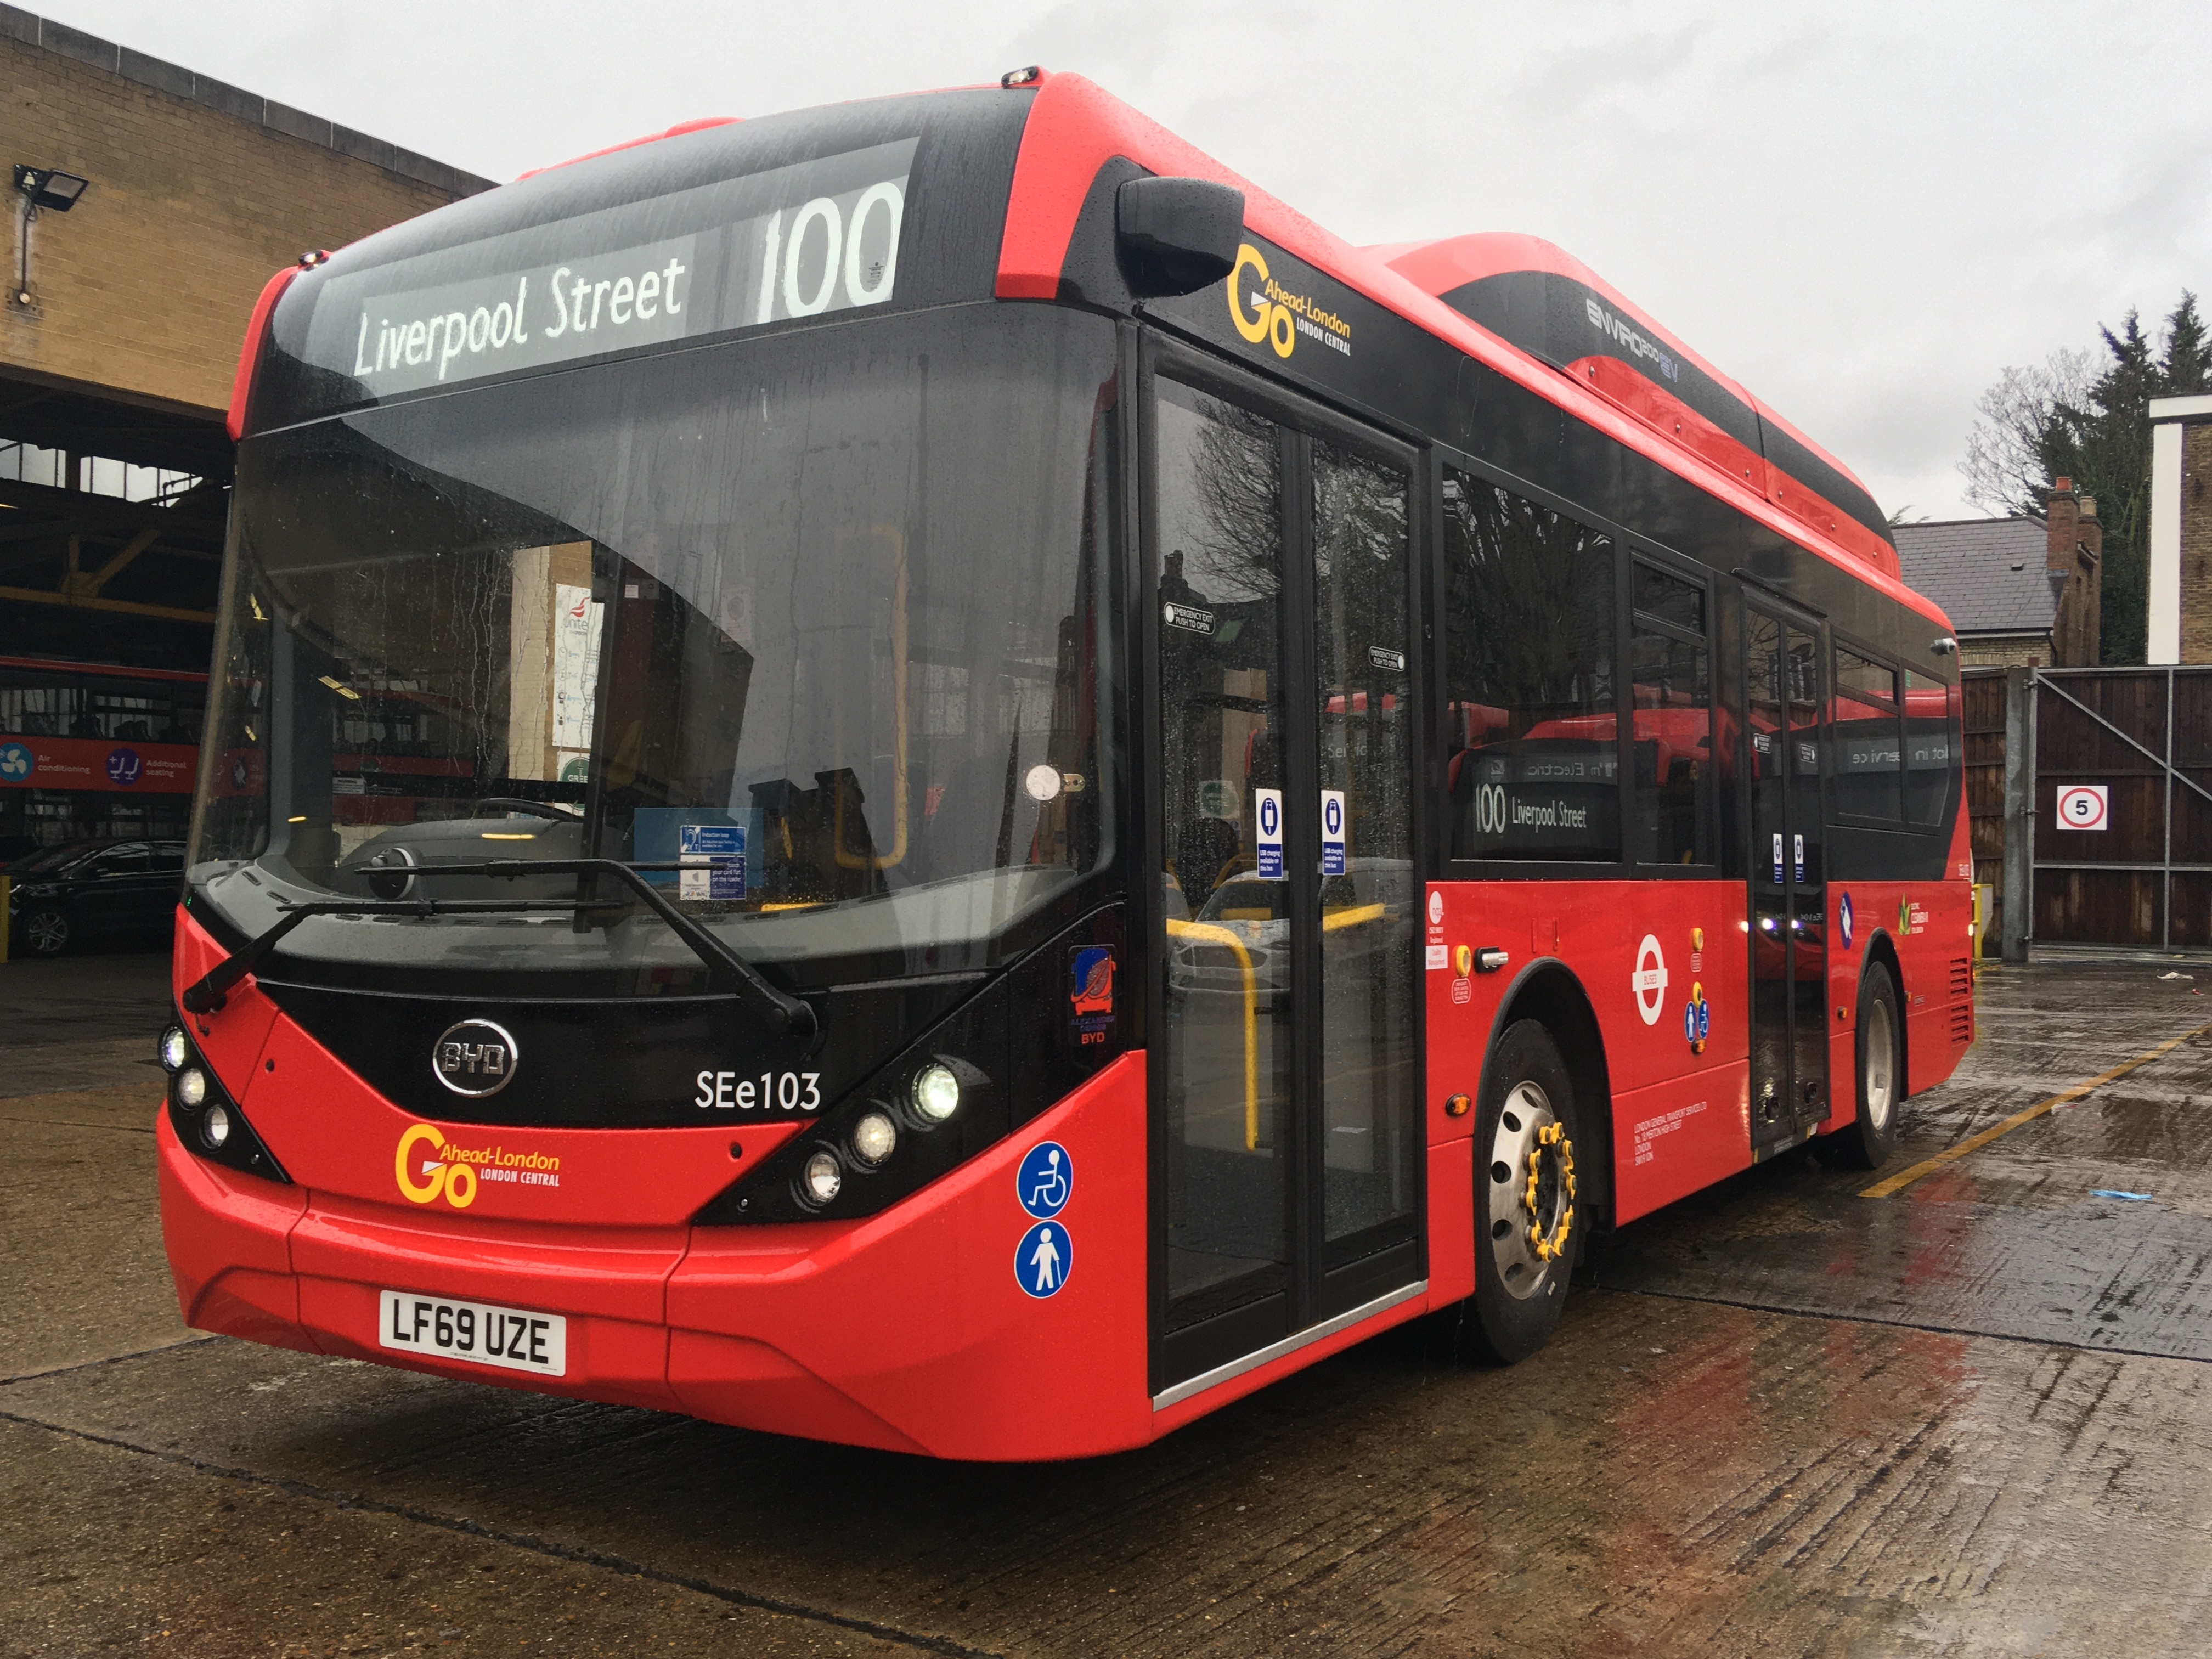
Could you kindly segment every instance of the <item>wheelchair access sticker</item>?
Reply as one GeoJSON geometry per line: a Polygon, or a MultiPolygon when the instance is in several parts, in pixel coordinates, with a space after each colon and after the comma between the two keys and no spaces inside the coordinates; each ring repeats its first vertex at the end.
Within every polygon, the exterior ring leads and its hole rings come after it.
{"type": "Polygon", "coordinates": [[[1072,1159],[1064,1147],[1055,1141],[1046,1141],[1031,1147],[1018,1168],[1018,1197],[1024,1210],[1036,1219],[1043,1220],[1056,1217],[1067,1202],[1072,1188],[1072,1159]]]}

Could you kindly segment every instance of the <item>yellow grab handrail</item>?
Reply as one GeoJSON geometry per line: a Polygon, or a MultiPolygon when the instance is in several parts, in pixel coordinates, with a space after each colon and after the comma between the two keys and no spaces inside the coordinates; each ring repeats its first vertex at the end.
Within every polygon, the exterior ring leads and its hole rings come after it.
{"type": "Polygon", "coordinates": [[[1245,1058],[1245,1143],[1248,1151],[1256,1151],[1259,1128],[1255,976],[1247,948],[1233,932],[1213,925],[1169,918],[1164,925],[1170,937],[1206,940],[1227,945],[1234,953],[1240,966],[1243,986],[1243,1023],[1245,1058]]]}
{"type": "Polygon", "coordinates": [[[872,843],[866,853],[849,853],[844,842],[845,795],[841,787],[835,799],[831,842],[834,860],[842,869],[886,871],[901,865],[907,854],[909,837],[908,689],[908,639],[907,611],[908,590],[905,536],[895,526],[880,523],[872,526],[869,533],[891,544],[895,563],[891,618],[894,722],[893,843],[890,855],[875,855],[872,843]]]}
{"type": "Polygon", "coordinates": [[[1379,902],[1362,906],[1343,908],[1323,914],[1322,928],[1325,933],[1382,920],[1386,913],[1386,905],[1379,902]]]}

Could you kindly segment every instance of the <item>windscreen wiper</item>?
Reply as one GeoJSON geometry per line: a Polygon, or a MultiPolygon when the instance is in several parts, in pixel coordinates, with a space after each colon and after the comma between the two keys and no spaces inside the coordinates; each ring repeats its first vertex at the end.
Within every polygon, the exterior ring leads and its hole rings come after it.
{"type": "MultiPolygon", "coordinates": [[[[404,866],[408,878],[468,875],[501,879],[559,874],[607,874],[630,888],[706,963],[712,988],[734,995],[741,1006],[777,1035],[807,1038],[817,1029],[812,1006],[778,988],[739,954],[672,903],[639,872],[681,870],[679,863],[630,864],[611,859],[539,860],[501,860],[468,864],[404,866]]],[[[313,916],[342,915],[398,915],[421,916],[605,909],[604,900],[441,900],[427,898],[386,900],[313,900],[289,906],[280,920],[185,990],[179,1000],[190,1013],[210,1012],[225,1006],[227,992],[256,967],[294,927],[313,916]]]]}

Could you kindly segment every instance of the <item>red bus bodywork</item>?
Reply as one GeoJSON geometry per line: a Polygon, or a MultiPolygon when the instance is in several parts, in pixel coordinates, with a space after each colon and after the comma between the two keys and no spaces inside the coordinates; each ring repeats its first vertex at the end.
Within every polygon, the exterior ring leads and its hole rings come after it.
{"type": "MultiPolygon", "coordinates": [[[[1417,1295],[1214,1384],[1161,1401],[1148,1391],[1146,1055],[1128,1052],[1000,1143],[881,1213],[856,1221],[738,1229],[693,1225],[702,1205],[801,1127],[790,1122],[638,1131],[438,1126],[408,1146],[419,1120],[385,1100],[246,981],[219,1012],[188,1017],[193,1040],[291,1178],[278,1185],[196,1158],[162,1116],[159,1155],[165,1237],[186,1321],[254,1340],[561,1395],[649,1407],[753,1429],[951,1458],[1019,1460],[1085,1456],[1139,1445],[1374,1333],[1468,1297],[1475,1287],[1474,1121],[1454,1099],[1474,1095],[1515,975],[1425,972],[1427,1273],[1417,1295]],[[569,1320],[568,1374],[556,1379],[397,1354],[376,1340],[380,1287],[560,1311],[569,1320]],[[1066,1212],[1083,1239],[1065,1290],[1045,1303],[1028,1297],[1005,1266],[1029,1223],[1012,1197],[1015,1165],[1044,1139],[1065,1146],[1081,1171],[1066,1212]],[[484,1159],[524,1158],[557,1172],[557,1184],[482,1182],[460,1225],[448,1198],[418,1198],[405,1158],[451,1148],[484,1159]]],[[[1541,880],[1431,883],[1419,889],[1428,946],[1493,948],[1567,964],[1595,1016],[1611,1109],[1612,1222],[1626,1223],[1753,1164],[1743,884],[1541,880]],[[1668,985],[1656,1020],[1639,992],[1640,958],[1656,942],[1668,985]],[[1709,1036],[1693,1047],[1679,1012],[1690,986],[1710,1011],[1709,1036]]],[[[1893,555],[1816,494],[1611,368],[1563,374],[1489,333],[1435,297],[1503,258],[1557,258],[1556,252],[1498,238],[1365,252],[1346,245],[1078,76],[1042,77],[1016,162],[996,283],[1001,300],[1052,301],[1092,179],[1111,159],[1241,187],[1251,229],[1922,616],[1941,632],[1942,614],[1899,581],[1893,555]]],[[[1861,968],[1876,954],[1896,964],[1911,1091],[1948,1077],[1972,1035],[1969,856],[1962,811],[1941,882],[1831,882],[1827,964],[1832,1077],[1850,1077],[1861,968]]],[[[1635,734],[1687,752],[1707,737],[1701,714],[1637,709],[1635,734]]],[[[179,991],[222,960],[223,949],[184,911],[175,933],[179,991]]],[[[285,272],[258,307],[232,421],[239,432],[253,359],[285,272]]],[[[1452,714],[1471,738],[1492,713],[1469,703],[1452,714]]],[[[1850,1121],[1850,1090],[1838,1088],[1832,1129],[1850,1121]]]]}

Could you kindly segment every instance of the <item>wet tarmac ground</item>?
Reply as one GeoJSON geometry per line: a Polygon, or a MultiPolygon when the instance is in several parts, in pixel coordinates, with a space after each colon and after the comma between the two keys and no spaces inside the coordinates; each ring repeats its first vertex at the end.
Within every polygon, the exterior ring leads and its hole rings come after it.
{"type": "MultiPolygon", "coordinates": [[[[975,1468],[781,1440],[624,1408],[580,1405],[197,1336],[179,1323],[158,1245],[150,1135],[155,1086],[120,1047],[159,1025],[161,980],[111,958],[117,1066],[88,1087],[83,1056],[12,1046],[0,1111],[16,1152],[1,1170],[0,1653],[589,1654],[1452,1655],[2208,1655],[2212,1635],[2212,965],[2136,963],[1989,969],[1981,983],[1980,1036],[1958,1079],[1908,1107],[1906,1146],[1878,1176],[1834,1173],[1793,1155],[1620,1231],[1589,1264],[1553,1346],[1508,1371],[1459,1358],[1449,1315],[1380,1337],[1137,1453],[1075,1465],[975,1468]],[[2094,1090],[2036,1109],[2166,1044],[2173,1046],[2094,1090]]],[[[71,992],[0,967],[0,1017],[15,1039],[24,999],[71,992]]]]}

